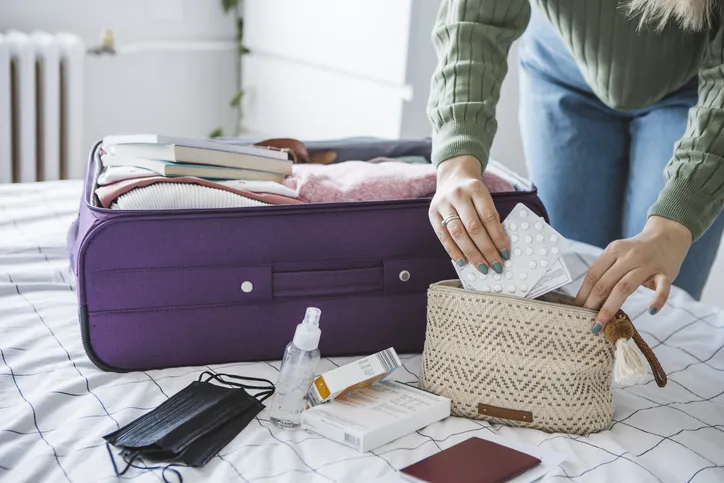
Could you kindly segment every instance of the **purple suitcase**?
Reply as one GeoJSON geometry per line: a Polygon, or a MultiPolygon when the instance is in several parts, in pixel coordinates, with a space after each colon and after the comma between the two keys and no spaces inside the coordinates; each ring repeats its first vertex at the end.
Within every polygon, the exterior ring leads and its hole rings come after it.
{"type": "MultiPolygon", "coordinates": [[[[393,345],[400,354],[422,351],[426,320],[426,290],[431,283],[457,277],[453,266],[428,223],[429,199],[239,208],[215,210],[123,211],[101,208],[93,195],[100,164],[96,145],[90,154],[79,215],[67,235],[71,266],[76,276],[79,314],[84,346],[89,357],[101,370],[127,371],[280,358],[307,306],[316,306],[322,310],[320,350],[324,356],[366,355],[393,345]]],[[[345,140],[308,145],[310,151],[332,147],[338,150],[339,159],[371,159],[377,155],[429,154],[429,140],[415,141],[345,140]]],[[[492,196],[502,218],[520,201],[547,220],[547,214],[532,184],[492,162],[490,167],[515,184],[517,191],[492,196]]]]}

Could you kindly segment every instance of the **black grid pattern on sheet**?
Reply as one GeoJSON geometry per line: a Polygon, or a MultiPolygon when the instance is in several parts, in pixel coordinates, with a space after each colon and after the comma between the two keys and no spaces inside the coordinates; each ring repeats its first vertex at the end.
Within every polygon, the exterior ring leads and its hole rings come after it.
{"type": "MultiPolygon", "coordinates": [[[[671,396],[655,387],[653,378],[639,385],[616,390],[617,408],[610,431],[588,436],[551,434],[468,420],[448,421],[432,425],[365,455],[310,433],[278,431],[269,421],[265,410],[203,470],[180,469],[189,482],[202,478],[217,481],[371,481],[370,470],[377,476],[394,471],[471,436],[493,434],[567,453],[567,460],[547,476],[547,481],[682,481],[698,483],[724,479],[724,318],[721,312],[681,297],[674,297],[666,310],[677,321],[665,331],[651,323],[639,330],[659,356],[670,377],[671,396]],[[719,344],[699,345],[686,334],[710,334],[719,344]],[[719,387],[703,387],[698,381],[709,373],[718,377],[719,387]],[[706,444],[692,444],[696,435],[706,433],[706,444]],[[670,419],[687,427],[669,428],[663,421],[670,419]]],[[[75,296],[61,238],[77,205],[79,184],[57,183],[53,192],[34,184],[18,189],[17,197],[0,198],[0,226],[4,232],[14,232],[16,239],[42,240],[45,245],[0,245],[0,467],[0,481],[116,481],[101,436],[149,410],[191,382],[204,370],[274,378],[279,362],[244,363],[121,374],[104,373],[91,364],[83,351],[75,308],[75,296]],[[39,472],[30,471],[15,446],[33,460],[39,472]],[[47,217],[47,222],[38,224],[38,217],[47,217]],[[23,206],[13,202],[22,195],[23,206]],[[27,205],[36,206],[35,210],[20,209],[27,205]]],[[[420,355],[402,355],[404,367],[396,376],[403,382],[416,383],[420,355]]],[[[594,257],[577,254],[568,258],[572,274],[579,283],[594,257]]],[[[161,481],[160,472],[132,471],[120,479],[139,481],[161,481]]],[[[646,294],[627,308],[639,328],[639,319],[646,317],[646,294]]],[[[324,358],[319,370],[326,370],[350,360],[324,358]]]]}

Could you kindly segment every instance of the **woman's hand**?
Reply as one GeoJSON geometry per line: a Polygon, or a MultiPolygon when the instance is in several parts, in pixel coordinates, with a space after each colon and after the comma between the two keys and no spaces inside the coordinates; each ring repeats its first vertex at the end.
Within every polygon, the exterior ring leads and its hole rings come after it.
{"type": "Polygon", "coordinates": [[[509,244],[490,194],[482,181],[480,163],[476,158],[469,156],[460,156],[446,161],[439,165],[437,176],[437,189],[430,208],[429,215],[430,221],[438,237],[452,259],[462,268],[468,260],[483,273],[487,273],[490,267],[497,273],[502,273],[504,260],[509,259],[509,244]],[[442,225],[447,218],[447,226],[442,225]],[[460,218],[448,218],[456,216],[460,218]]]}
{"type": "Polygon", "coordinates": [[[648,310],[652,315],[659,311],[667,301],[672,283],[678,274],[681,266],[692,243],[692,234],[686,227],[677,222],[665,218],[653,216],[649,218],[642,232],[631,238],[612,242],[590,268],[576,297],[577,304],[596,310],[600,310],[592,330],[594,334],[599,332],[613,317],[628,297],[642,284],[656,291],[648,310]]]}

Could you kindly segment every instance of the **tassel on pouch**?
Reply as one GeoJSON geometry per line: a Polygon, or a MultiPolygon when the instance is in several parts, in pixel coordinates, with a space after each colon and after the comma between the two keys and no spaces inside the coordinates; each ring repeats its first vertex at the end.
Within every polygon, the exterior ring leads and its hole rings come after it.
{"type": "Polygon", "coordinates": [[[636,384],[644,381],[647,373],[647,370],[637,352],[628,344],[628,340],[634,336],[635,330],[630,320],[626,317],[618,317],[618,313],[615,319],[607,324],[604,330],[604,334],[607,340],[616,344],[615,358],[613,372],[613,380],[614,384],[624,386],[636,384]]]}
{"type": "Polygon", "coordinates": [[[632,385],[644,382],[647,371],[641,359],[628,342],[627,339],[621,338],[616,341],[616,346],[615,359],[613,371],[613,378],[615,384],[622,385],[632,385]]]}

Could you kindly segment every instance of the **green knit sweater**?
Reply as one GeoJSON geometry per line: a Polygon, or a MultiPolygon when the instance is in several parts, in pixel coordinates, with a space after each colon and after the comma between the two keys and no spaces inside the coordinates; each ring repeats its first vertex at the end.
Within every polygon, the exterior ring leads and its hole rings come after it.
{"type": "MultiPolygon", "coordinates": [[[[678,221],[689,228],[696,240],[704,233],[719,214],[724,203],[724,33],[720,27],[709,32],[686,33],[671,25],[659,33],[647,28],[638,29],[638,18],[631,19],[622,11],[619,0],[537,0],[540,9],[560,34],[592,90],[606,105],[618,110],[635,110],[654,103],[679,88],[695,75],[699,76],[699,102],[690,110],[686,132],[672,149],[673,155],[664,172],[666,184],[649,213],[678,221]]],[[[433,143],[433,161],[436,165],[454,156],[469,155],[476,157],[485,168],[497,126],[495,115],[501,84],[507,72],[507,55],[512,42],[522,34],[530,18],[529,0],[443,0],[433,34],[439,61],[433,77],[428,112],[434,128],[433,143]]]]}

